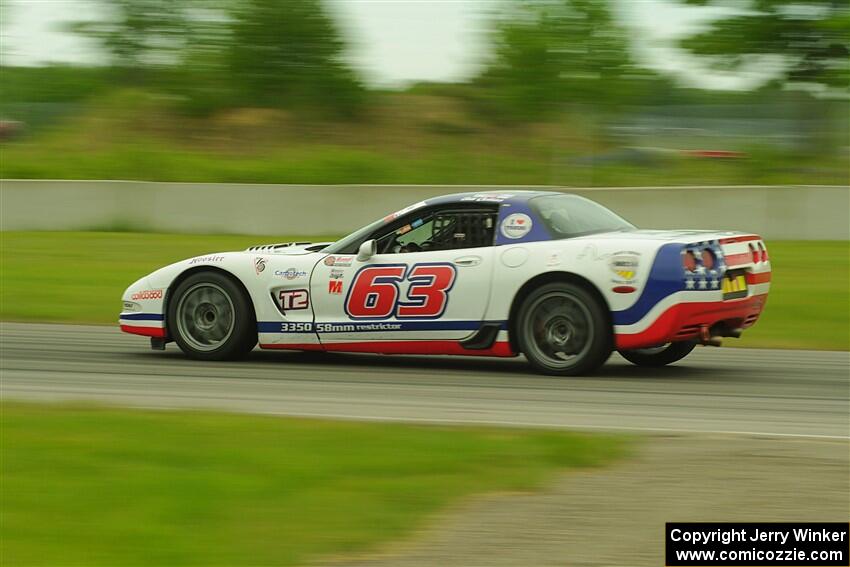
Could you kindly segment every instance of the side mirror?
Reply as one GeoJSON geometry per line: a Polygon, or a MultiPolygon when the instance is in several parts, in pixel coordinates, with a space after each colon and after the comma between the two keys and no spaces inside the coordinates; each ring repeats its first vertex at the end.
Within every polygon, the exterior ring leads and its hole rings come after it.
{"type": "Polygon", "coordinates": [[[377,242],[373,238],[362,243],[359,248],[356,260],[360,262],[364,262],[368,260],[374,256],[377,252],[377,242]]]}

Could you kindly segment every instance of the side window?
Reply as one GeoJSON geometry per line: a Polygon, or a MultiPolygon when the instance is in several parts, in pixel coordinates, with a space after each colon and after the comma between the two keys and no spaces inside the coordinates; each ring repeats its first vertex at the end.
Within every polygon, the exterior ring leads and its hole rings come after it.
{"type": "Polygon", "coordinates": [[[450,250],[488,246],[493,245],[497,213],[495,209],[443,209],[422,212],[408,217],[379,232],[375,237],[378,243],[378,253],[404,253],[439,250],[450,250]]]}

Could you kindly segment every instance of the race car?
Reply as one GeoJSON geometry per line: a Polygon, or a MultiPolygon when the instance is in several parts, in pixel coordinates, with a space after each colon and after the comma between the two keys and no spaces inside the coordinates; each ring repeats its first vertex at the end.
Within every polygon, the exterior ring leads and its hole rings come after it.
{"type": "Polygon", "coordinates": [[[683,358],[698,344],[719,346],[722,337],[737,337],[756,322],[765,307],[772,271],[767,249],[761,237],[748,233],[687,230],[640,230],[610,210],[581,196],[557,192],[514,191],[452,194],[418,202],[372,223],[333,243],[300,242],[254,246],[243,251],[206,254],[174,263],[137,280],[124,293],[120,324],[124,332],[151,337],[151,347],[162,350],[172,340],[192,359],[221,360],[243,357],[259,343],[260,348],[365,353],[459,355],[510,357],[522,354],[537,371],[554,375],[578,375],[594,372],[616,350],[636,365],[661,366],[683,358]]]}

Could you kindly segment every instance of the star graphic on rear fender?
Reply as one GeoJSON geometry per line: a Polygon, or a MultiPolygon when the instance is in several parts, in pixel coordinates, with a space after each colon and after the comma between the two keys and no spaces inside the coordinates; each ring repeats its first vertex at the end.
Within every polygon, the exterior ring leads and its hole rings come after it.
{"type": "Polygon", "coordinates": [[[686,282],[686,289],[694,289],[694,280],[692,279],[687,279],[686,282]]]}

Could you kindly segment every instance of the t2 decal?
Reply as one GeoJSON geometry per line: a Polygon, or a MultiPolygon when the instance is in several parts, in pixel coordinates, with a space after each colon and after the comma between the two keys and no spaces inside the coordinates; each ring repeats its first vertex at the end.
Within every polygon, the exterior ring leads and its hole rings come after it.
{"type": "Polygon", "coordinates": [[[402,264],[376,265],[363,267],[355,275],[344,303],[345,312],[352,319],[366,319],[379,320],[394,317],[401,319],[434,319],[443,316],[448,303],[449,292],[454,284],[457,274],[455,266],[449,263],[423,263],[414,265],[408,270],[408,265],[402,264]],[[406,280],[409,284],[406,297],[402,299],[399,284],[406,280]]]}
{"type": "Polygon", "coordinates": [[[303,310],[309,308],[309,292],[305,289],[297,289],[295,290],[280,290],[278,297],[278,305],[281,311],[284,313],[291,310],[303,310]]]}

